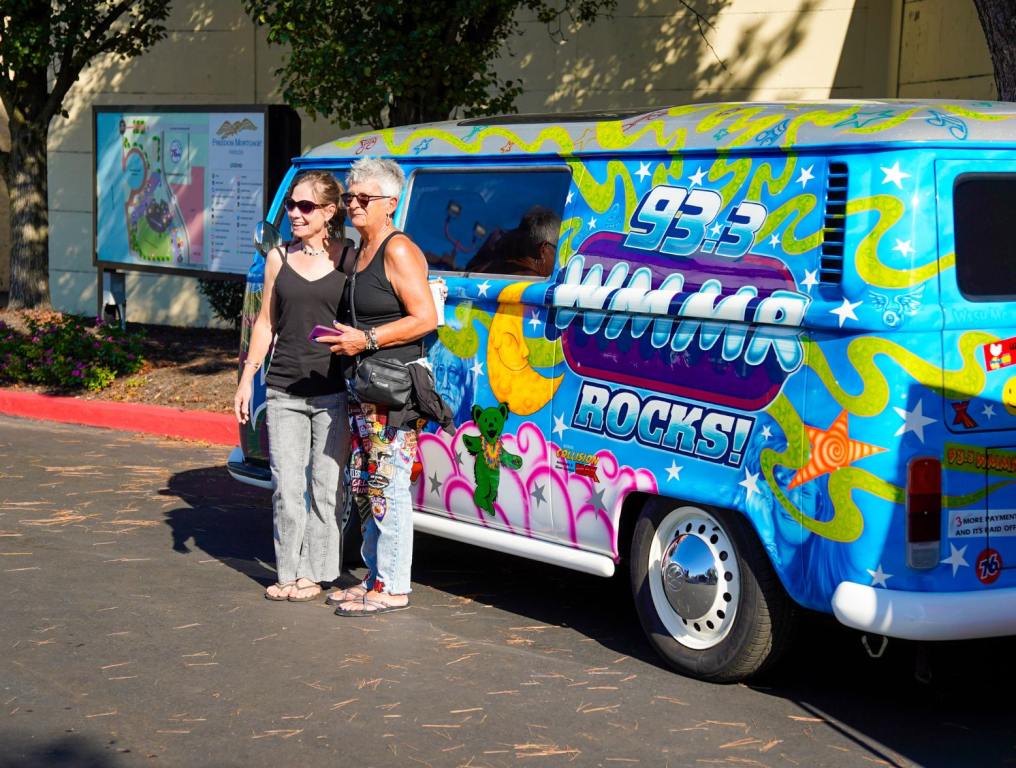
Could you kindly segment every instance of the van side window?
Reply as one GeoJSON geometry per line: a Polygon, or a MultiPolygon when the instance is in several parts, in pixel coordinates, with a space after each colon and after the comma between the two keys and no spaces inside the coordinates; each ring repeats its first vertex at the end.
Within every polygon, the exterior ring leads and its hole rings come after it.
{"type": "Polygon", "coordinates": [[[1016,210],[1016,174],[967,174],[958,177],[953,192],[957,282],[961,292],[967,299],[984,301],[1013,299],[1016,295],[1016,241],[1013,237],[1013,217],[1016,210]]]}
{"type": "Polygon", "coordinates": [[[562,215],[571,178],[569,169],[563,168],[479,168],[472,170],[417,170],[411,180],[404,231],[422,248],[432,270],[543,277],[549,276],[553,270],[562,215]]]}

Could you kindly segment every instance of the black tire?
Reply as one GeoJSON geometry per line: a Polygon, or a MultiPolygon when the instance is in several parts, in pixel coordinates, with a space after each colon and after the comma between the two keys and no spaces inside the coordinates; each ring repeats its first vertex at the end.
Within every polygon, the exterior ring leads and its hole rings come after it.
{"type": "Polygon", "coordinates": [[[750,525],[739,515],[722,509],[711,509],[658,497],[647,502],[634,528],[630,560],[630,574],[633,597],[642,626],[650,641],[667,663],[682,674],[713,682],[737,682],[756,674],[775,663],[788,642],[794,618],[794,608],[750,525]],[[693,581],[672,568],[666,586],[661,561],[675,539],[680,554],[691,550],[711,560],[712,567],[704,580],[693,581]],[[694,609],[684,609],[701,615],[683,616],[673,604],[686,605],[685,594],[700,598],[694,609]]]}

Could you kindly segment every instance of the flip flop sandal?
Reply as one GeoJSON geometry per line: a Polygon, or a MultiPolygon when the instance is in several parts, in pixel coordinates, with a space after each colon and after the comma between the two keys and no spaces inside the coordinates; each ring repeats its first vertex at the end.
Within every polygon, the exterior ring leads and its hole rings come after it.
{"type": "MultiPolygon", "coordinates": [[[[273,596],[266,590],[264,594],[264,598],[271,601],[288,601],[290,596],[283,594],[273,596]]],[[[296,583],[294,580],[289,582],[281,583],[277,582],[271,586],[277,587],[280,591],[289,588],[295,587],[296,583]]]]}
{"type": "Polygon", "coordinates": [[[294,582],[294,590],[297,592],[301,592],[306,590],[317,589],[314,593],[308,596],[302,597],[295,596],[291,593],[287,600],[291,602],[306,602],[315,600],[319,598],[323,591],[319,584],[313,583],[303,587],[298,586],[298,582],[294,582]]]}
{"type": "Polygon", "coordinates": [[[364,597],[369,591],[363,582],[345,589],[337,591],[331,594],[326,598],[325,603],[330,606],[337,606],[343,603],[357,601],[364,597]]]}
{"type": "Polygon", "coordinates": [[[362,602],[363,608],[355,610],[349,610],[339,606],[335,611],[335,615],[350,617],[359,617],[367,615],[371,616],[386,613],[404,610],[410,607],[409,603],[401,605],[391,605],[377,601],[365,597],[358,601],[347,601],[350,602],[362,602]]]}

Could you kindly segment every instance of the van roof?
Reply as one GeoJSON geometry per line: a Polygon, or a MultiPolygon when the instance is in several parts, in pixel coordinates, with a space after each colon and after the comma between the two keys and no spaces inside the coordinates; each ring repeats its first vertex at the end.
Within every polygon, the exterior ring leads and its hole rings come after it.
{"type": "Polygon", "coordinates": [[[367,131],[339,138],[310,150],[304,159],[351,158],[367,155],[427,157],[472,156],[503,156],[508,153],[562,157],[610,152],[614,154],[665,150],[686,152],[703,151],[747,152],[771,149],[799,149],[899,142],[922,142],[940,144],[1016,143],[1016,103],[988,101],[935,100],[916,101],[896,100],[849,101],[831,100],[814,102],[743,102],[696,104],[655,109],[553,114],[507,115],[367,131]]]}

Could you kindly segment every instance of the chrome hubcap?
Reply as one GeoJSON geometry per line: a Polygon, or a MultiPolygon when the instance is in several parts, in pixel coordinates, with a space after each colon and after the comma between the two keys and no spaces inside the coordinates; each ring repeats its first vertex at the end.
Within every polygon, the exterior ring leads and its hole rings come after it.
{"type": "Polygon", "coordinates": [[[661,562],[664,588],[667,599],[677,614],[688,619],[700,619],[706,614],[715,601],[719,584],[717,568],[708,545],[694,533],[681,534],[671,543],[661,562]]]}
{"type": "Polygon", "coordinates": [[[717,645],[729,632],[737,610],[740,586],[740,574],[733,544],[717,519],[704,510],[693,507],[681,507],[674,510],[663,519],[656,530],[650,552],[649,586],[656,610],[662,622],[677,641],[690,648],[701,650],[717,645]]]}

